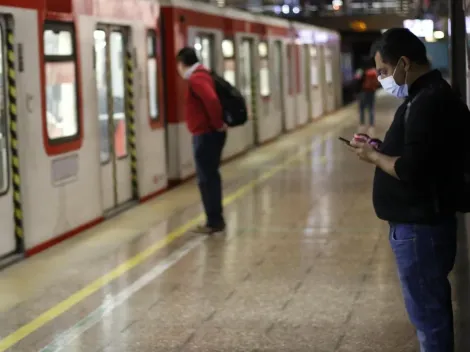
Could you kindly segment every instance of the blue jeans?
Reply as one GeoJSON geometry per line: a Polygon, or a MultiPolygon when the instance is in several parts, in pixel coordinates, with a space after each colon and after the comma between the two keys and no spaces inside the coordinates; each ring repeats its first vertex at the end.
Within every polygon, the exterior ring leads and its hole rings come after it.
{"type": "Polygon", "coordinates": [[[364,91],[359,94],[359,100],[360,120],[360,124],[363,125],[365,124],[365,111],[367,108],[369,115],[369,124],[370,126],[374,126],[375,122],[375,116],[374,112],[375,106],[375,92],[364,92],[364,91]]]}
{"type": "Polygon", "coordinates": [[[454,340],[453,317],[451,295],[451,288],[448,276],[454,265],[456,254],[457,223],[455,217],[435,225],[400,224],[390,223],[390,241],[392,249],[395,255],[406,308],[411,322],[415,326],[420,344],[421,352],[454,352],[454,340]]]}
{"type": "Polygon", "coordinates": [[[200,135],[193,136],[193,150],[196,166],[196,171],[199,189],[207,219],[206,225],[214,228],[225,225],[223,216],[222,199],[222,184],[219,170],[223,148],[226,140],[226,132],[212,132],[200,135]]]}

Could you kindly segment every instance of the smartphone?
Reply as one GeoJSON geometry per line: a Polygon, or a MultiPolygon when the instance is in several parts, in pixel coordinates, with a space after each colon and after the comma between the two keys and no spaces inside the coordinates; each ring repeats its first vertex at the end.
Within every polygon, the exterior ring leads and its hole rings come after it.
{"type": "Polygon", "coordinates": [[[338,139],[343,142],[349,146],[351,146],[350,141],[342,137],[339,137],[338,139]]]}

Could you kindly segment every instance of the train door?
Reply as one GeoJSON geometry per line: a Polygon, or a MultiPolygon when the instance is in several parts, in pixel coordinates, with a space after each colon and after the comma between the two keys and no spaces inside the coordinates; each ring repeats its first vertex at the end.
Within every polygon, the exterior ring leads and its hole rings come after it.
{"type": "MultiPolygon", "coordinates": [[[[11,184],[11,171],[9,159],[13,157],[10,152],[9,141],[9,121],[7,87],[7,77],[9,76],[14,76],[14,69],[13,64],[7,66],[7,60],[11,59],[6,55],[6,51],[13,50],[13,45],[10,41],[11,36],[7,38],[6,24],[4,20],[0,18],[0,223],[2,224],[0,232],[0,259],[5,256],[12,253],[16,250],[15,230],[13,199],[13,188],[11,184]]],[[[15,216],[22,216],[19,214],[15,214],[15,216]]],[[[15,55],[12,55],[13,60],[15,55]]]]}
{"type": "Polygon", "coordinates": [[[253,135],[253,140],[255,145],[259,143],[258,128],[258,123],[256,109],[256,105],[257,93],[255,79],[254,56],[254,52],[253,48],[254,44],[252,39],[245,38],[241,40],[240,57],[240,90],[246,100],[247,104],[249,117],[252,121],[253,135]]]}
{"type": "Polygon", "coordinates": [[[325,49],[323,45],[317,46],[318,60],[318,78],[321,94],[321,98],[322,112],[323,114],[328,111],[327,107],[328,95],[328,85],[326,82],[326,74],[325,53],[325,49]]]}
{"type": "Polygon", "coordinates": [[[311,91],[312,93],[312,88],[310,83],[311,81],[311,70],[310,49],[310,45],[306,43],[303,47],[304,61],[303,59],[304,65],[304,72],[305,76],[304,85],[305,89],[304,90],[305,98],[307,102],[307,117],[309,122],[313,116],[313,110],[312,106],[313,106],[312,96],[311,91]]]}
{"type": "Polygon", "coordinates": [[[133,198],[131,167],[131,158],[128,151],[127,111],[126,76],[126,57],[128,49],[130,34],[128,28],[108,25],[99,25],[94,33],[95,59],[95,70],[98,100],[98,121],[100,129],[100,144],[101,180],[104,210],[107,211],[124,204],[133,198]]]}

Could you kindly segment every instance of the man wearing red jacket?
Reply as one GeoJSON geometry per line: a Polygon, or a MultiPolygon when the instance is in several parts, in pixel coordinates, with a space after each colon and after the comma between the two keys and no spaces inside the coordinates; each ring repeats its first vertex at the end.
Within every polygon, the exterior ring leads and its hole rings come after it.
{"type": "Polygon", "coordinates": [[[195,229],[197,233],[211,234],[225,230],[222,202],[222,182],[219,170],[222,152],[226,139],[226,126],[223,120],[223,114],[222,107],[216,92],[214,82],[209,72],[200,62],[194,49],[190,47],[185,47],[179,51],[176,58],[178,71],[183,78],[188,81],[188,88],[186,93],[185,116],[187,127],[192,135],[193,150],[196,166],[196,172],[203,205],[207,219],[206,224],[195,229]]]}

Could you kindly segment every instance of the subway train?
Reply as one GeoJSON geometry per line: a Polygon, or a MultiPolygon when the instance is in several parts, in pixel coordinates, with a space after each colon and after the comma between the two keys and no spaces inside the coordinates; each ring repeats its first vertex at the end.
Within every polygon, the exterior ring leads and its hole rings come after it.
{"type": "Polygon", "coordinates": [[[0,169],[0,259],[32,255],[62,240],[93,226],[119,211],[158,195],[172,185],[189,178],[195,173],[190,136],[185,127],[183,113],[185,82],[177,75],[175,55],[182,46],[191,45],[195,47],[204,65],[215,70],[240,89],[247,102],[250,119],[245,125],[230,129],[223,159],[227,160],[337,109],[342,103],[341,89],[340,38],[337,32],[308,25],[187,0],[158,1],[138,0],[0,0],[1,81],[0,169]]]}

